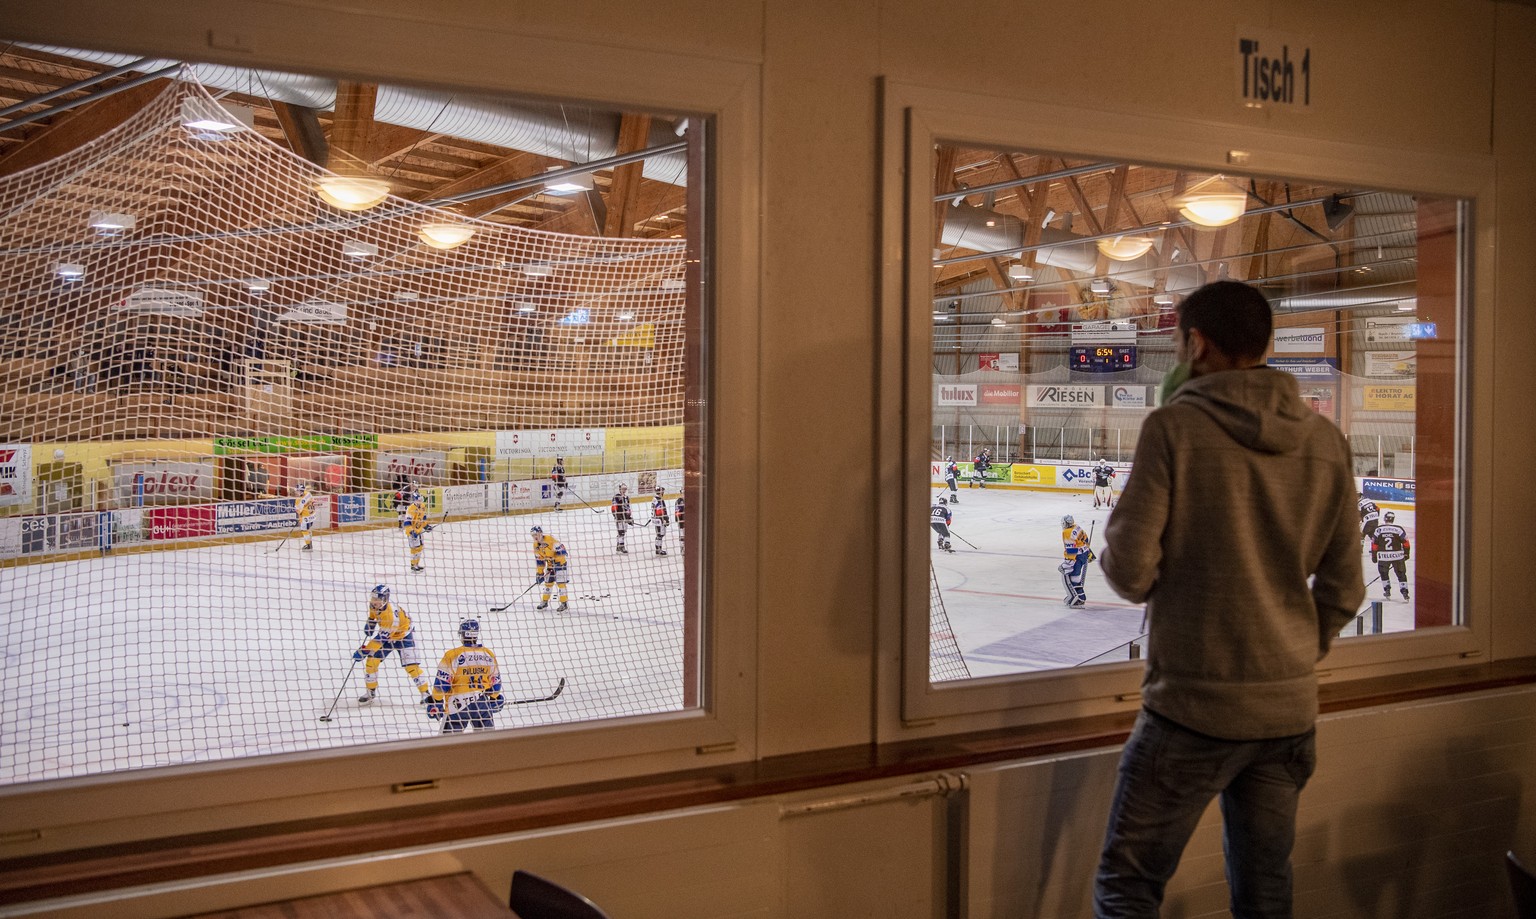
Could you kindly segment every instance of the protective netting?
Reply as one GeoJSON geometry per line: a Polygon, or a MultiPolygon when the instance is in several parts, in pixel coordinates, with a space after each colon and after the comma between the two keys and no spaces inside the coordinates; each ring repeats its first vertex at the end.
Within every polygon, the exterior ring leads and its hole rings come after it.
{"type": "Polygon", "coordinates": [[[929,663],[930,681],[935,683],[944,681],[970,678],[970,673],[952,630],[934,570],[930,563],[930,604],[929,663]]]}
{"type": "Polygon", "coordinates": [[[436,735],[407,661],[429,682],[466,617],[478,618],[482,643],[497,653],[507,704],[494,721],[504,729],[676,710],[688,699],[682,536],[685,286],[683,241],[576,237],[476,221],[393,197],[366,211],[341,211],[315,194],[327,172],[250,131],[185,127],[184,109],[218,107],[200,85],[183,79],[102,137],[0,182],[0,593],[8,677],[0,688],[0,782],[8,783],[436,735]],[[401,643],[381,661],[376,700],[360,706],[369,665],[355,661],[375,584],[414,620],[414,652],[401,643]],[[540,611],[532,526],[564,546],[569,565],[540,611]],[[449,250],[427,246],[419,228],[434,222],[473,229],[472,238],[449,250]],[[404,489],[420,493],[420,554],[399,524],[404,489]],[[626,545],[608,505],[621,485],[634,505],[626,545]],[[297,527],[300,485],[311,496],[313,529],[297,527]],[[550,477],[561,456],[566,487],[550,477]]]}

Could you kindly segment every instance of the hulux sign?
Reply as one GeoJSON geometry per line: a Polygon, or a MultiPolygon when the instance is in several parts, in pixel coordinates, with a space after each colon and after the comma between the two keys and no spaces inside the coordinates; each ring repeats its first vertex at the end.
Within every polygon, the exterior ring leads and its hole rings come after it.
{"type": "Polygon", "coordinates": [[[1272,107],[1299,112],[1311,111],[1310,81],[1312,73],[1311,48],[1298,37],[1269,31],[1243,27],[1238,30],[1236,41],[1237,87],[1240,102],[1247,107],[1272,107]]]}

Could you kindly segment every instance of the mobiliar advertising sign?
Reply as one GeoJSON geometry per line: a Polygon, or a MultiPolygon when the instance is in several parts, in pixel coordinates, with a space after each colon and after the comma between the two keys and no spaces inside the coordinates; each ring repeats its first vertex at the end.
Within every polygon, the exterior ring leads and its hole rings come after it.
{"type": "Polygon", "coordinates": [[[215,496],[215,474],[214,463],[210,461],[173,461],[169,462],[132,462],[115,464],[112,468],[113,503],[120,505],[149,506],[193,503],[213,500],[215,496]]]}
{"type": "Polygon", "coordinates": [[[1015,384],[980,384],[979,389],[979,403],[983,405],[1019,405],[1022,393],[1022,386],[1015,384]]]}

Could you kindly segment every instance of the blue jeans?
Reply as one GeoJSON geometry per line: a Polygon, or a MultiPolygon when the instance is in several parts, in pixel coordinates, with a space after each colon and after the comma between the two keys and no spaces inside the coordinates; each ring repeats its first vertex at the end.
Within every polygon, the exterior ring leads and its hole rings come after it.
{"type": "Polygon", "coordinates": [[[1316,768],[1315,732],[1270,740],[1228,741],[1195,732],[1143,708],[1123,752],[1101,859],[1095,880],[1094,907],[1096,919],[1158,916],[1167,882],[1211,798],[1219,795],[1224,827],[1224,847],[1232,913],[1236,919],[1292,917],[1292,851],[1299,794],[1316,768]]]}

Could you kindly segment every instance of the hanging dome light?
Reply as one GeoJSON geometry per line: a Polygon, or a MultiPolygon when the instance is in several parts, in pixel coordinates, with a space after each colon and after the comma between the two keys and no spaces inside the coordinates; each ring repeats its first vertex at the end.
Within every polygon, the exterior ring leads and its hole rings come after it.
{"type": "Polygon", "coordinates": [[[468,241],[475,233],[474,227],[468,224],[458,223],[435,222],[426,224],[418,228],[418,234],[426,245],[443,250],[452,249],[468,241]]]}
{"type": "Polygon", "coordinates": [[[1230,225],[1242,217],[1246,209],[1247,193],[1222,176],[1215,176],[1196,185],[1178,200],[1179,212],[1184,218],[1198,225],[1208,227],[1220,227],[1230,225]]]}
{"type": "Polygon", "coordinates": [[[369,209],[383,202],[390,192],[390,186],[383,180],[371,178],[333,175],[321,179],[317,185],[317,193],[321,199],[340,209],[348,211],[360,211],[369,209]]]}
{"type": "Polygon", "coordinates": [[[1135,236],[1127,235],[1097,240],[1097,246],[1100,252],[1107,257],[1119,261],[1132,261],[1146,254],[1153,246],[1153,239],[1146,236],[1135,236]]]}

